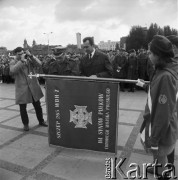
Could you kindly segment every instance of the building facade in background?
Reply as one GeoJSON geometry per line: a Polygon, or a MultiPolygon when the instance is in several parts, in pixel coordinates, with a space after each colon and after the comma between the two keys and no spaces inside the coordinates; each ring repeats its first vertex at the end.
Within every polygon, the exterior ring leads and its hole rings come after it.
{"type": "Polygon", "coordinates": [[[0,47],[0,56],[3,55],[7,55],[8,52],[6,47],[0,47]]]}
{"type": "Polygon", "coordinates": [[[116,48],[116,44],[119,44],[120,47],[120,42],[118,41],[114,41],[108,40],[107,42],[101,41],[98,43],[98,48],[102,50],[107,50],[107,51],[111,50],[115,50],[116,48]]]}
{"type": "Polygon", "coordinates": [[[61,46],[59,45],[53,45],[49,46],[49,53],[48,52],[48,45],[37,44],[35,40],[33,40],[32,46],[29,46],[26,39],[24,41],[23,47],[26,51],[27,49],[31,51],[32,54],[36,55],[40,55],[44,56],[49,55],[47,54],[52,54],[52,49],[58,46],[61,46]]]}

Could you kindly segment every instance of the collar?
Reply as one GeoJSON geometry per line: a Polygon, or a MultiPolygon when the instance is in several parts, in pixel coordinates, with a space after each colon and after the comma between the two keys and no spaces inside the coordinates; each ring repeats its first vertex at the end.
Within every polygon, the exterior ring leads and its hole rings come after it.
{"type": "Polygon", "coordinates": [[[95,48],[91,54],[91,58],[93,58],[95,52],[95,48]]]}

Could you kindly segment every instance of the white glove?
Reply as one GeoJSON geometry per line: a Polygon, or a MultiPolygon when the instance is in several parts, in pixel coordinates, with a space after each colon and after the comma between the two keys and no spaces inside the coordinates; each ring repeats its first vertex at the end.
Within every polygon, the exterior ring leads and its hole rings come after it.
{"type": "Polygon", "coordinates": [[[145,83],[144,80],[138,79],[136,85],[142,87],[143,87],[145,83]]]}

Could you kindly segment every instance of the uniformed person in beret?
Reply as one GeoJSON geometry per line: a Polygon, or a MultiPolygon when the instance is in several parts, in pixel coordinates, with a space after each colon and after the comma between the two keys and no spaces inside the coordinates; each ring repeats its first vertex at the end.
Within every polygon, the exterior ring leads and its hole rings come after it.
{"type": "Polygon", "coordinates": [[[51,57],[51,63],[50,61],[46,67],[44,64],[44,68],[48,68],[47,74],[62,75],[78,76],[79,74],[79,67],[78,63],[74,59],[67,55],[66,54],[66,47],[60,46],[56,47],[51,51],[53,51],[53,55],[51,57]]]}

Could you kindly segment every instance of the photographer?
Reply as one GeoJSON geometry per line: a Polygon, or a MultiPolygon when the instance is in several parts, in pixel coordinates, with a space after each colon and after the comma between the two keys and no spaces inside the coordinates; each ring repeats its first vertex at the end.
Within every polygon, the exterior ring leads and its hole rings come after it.
{"type": "Polygon", "coordinates": [[[34,69],[35,65],[41,66],[41,61],[30,53],[29,51],[24,52],[24,51],[22,47],[18,47],[14,50],[15,56],[16,54],[15,59],[10,62],[10,73],[14,76],[15,82],[15,88],[16,104],[19,104],[20,108],[20,113],[23,125],[24,125],[24,131],[28,131],[29,129],[29,120],[26,108],[28,103],[32,103],[35,109],[36,115],[39,122],[39,125],[47,127],[47,126],[46,122],[44,122],[41,104],[40,100],[43,96],[42,90],[36,77],[28,77],[29,74],[35,74],[34,69]]]}

